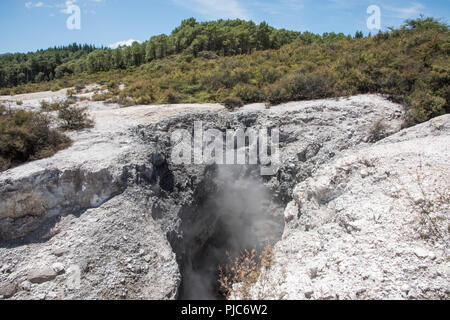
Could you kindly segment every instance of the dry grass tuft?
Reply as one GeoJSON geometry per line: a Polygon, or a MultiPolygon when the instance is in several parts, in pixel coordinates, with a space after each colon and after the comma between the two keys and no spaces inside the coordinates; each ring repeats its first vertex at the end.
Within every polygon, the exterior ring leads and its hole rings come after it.
{"type": "Polygon", "coordinates": [[[261,300],[268,297],[272,292],[267,272],[273,266],[275,261],[273,255],[273,247],[269,245],[259,254],[255,248],[250,251],[245,249],[238,258],[232,258],[228,252],[228,263],[219,267],[219,280],[220,290],[227,300],[232,296],[244,300],[251,300],[255,295],[261,300]],[[262,284],[255,289],[253,287],[258,280],[262,284]]]}

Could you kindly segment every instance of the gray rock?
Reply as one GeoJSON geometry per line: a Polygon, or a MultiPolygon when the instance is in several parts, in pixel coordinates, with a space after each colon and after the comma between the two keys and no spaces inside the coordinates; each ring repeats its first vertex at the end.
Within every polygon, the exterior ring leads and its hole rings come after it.
{"type": "Polygon", "coordinates": [[[32,285],[30,281],[26,280],[27,281],[23,281],[20,285],[20,289],[26,291],[30,291],[32,287],[32,285]]]}
{"type": "Polygon", "coordinates": [[[50,281],[56,278],[57,274],[52,268],[47,267],[43,267],[41,268],[31,269],[28,274],[28,280],[32,283],[42,283],[50,281]]]}
{"type": "Polygon", "coordinates": [[[7,299],[13,297],[17,292],[18,288],[16,283],[9,283],[0,287],[0,296],[2,296],[7,299]]]}
{"type": "Polygon", "coordinates": [[[67,254],[67,250],[63,248],[58,248],[54,249],[53,253],[56,257],[60,257],[64,255],[66,252],[67,254]]]}
{"type": "Polygon", "coordinates": [[[3,273],[11,273],[12,271],[12,269],[10,265],[6,264],[2,266],[0,270],[3,273]]]}

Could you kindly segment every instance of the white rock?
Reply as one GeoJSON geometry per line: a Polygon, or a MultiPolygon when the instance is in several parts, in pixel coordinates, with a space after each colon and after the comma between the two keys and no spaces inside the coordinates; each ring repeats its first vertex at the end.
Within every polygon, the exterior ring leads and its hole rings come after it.
{"type": "Polygon", "coordinates": [[[52,268],[56,273],[60,274],[65,272],[65,268],[64,264],[60,263],[54,263],[52,266],[52,268]]]}
{"type": "Polygon", "coordinates": [[[369,173],[366,169],[362,169],[360,172],[360,174],[362,178],[366,178],[369,174],[369,173]]]}
{"type": "Polygon", "coordinates": [[[407,284],[405,284],[401,287],[401,291],[407,293],[410,291],[410,286],[407,284]]]}
{"type": "Polygon", "coordinates": [[[429,253],[429,257],[431,260],[435,260],[437,257],[435,253],[431,251],[429,253]]]}
{"type": "Polygon", "coordinates": [[[425,249],[418,247],[414,249],[414,253],[417,257],[422,258],[426,258],[430,255],[429,251],[428,251],[425,249]]]}
{"type": "Polygon", "coordinates": [[[20,289],[24,290],[25,291],[30,291],[32,286],[31,282],[26,280],[27,281],[23,281],[20,285],[20,289]]]}

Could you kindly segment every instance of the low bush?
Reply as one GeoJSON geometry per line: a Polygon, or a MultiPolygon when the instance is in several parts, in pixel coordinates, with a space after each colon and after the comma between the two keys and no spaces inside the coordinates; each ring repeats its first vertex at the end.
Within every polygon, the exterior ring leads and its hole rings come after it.
{"type": "Polygon", "coordinates": [[[233,90],[232,91],[233,96],[239,98],[246,103],[250,103],[257,102],[261,101],[262,96],[260,91],[262,91],[260,89],[255,86],[247,84],[240,84],[236,86],[235,86],[233,90]]]}
{"type": "Polygon", "coordinates": [[[232,97],[232,96],[224,99],[222,102],[227,109],[234,109],[242,107],[244,104],[244,102],[238,97],[232,97]]]}
{"type": "Polygon", "coordinates": [[[68,89],[66,92],[66,96],[70,98],[73,98],[76,93],[76,91],[72,89],[68,89]]]}
{"type": "Polygon", "coordinates": [[[273,85],[269,87],[267,94],[267,99],[270,104],[278,104],[282,102],[302,100],[307,100],[330,97],[334,95],[331,89],[332,81],[323,75],[304,73],[302,70],[295,73],[285,76],[273,85]]]}
{"type": "Polygon", "coordinates": [[[74,89],[77,94],[82,93],[82,91],[83,91],[85,87],[81,85],[76,85],[74,89]]]}
{"type": "Polygon", "coordinates": [[[408,96],[408,100],[410,107],[410,115],[414,120],[418,122],[422,122],[426,121],[431,118],[442,115],[446,113],[446,100],[439,96],[434,95],[428,90],[415,90],[412,94],[408,96]]]}
{"type": "Polygon", "coordinates": [[[62,104],[59,102],[50,102],[43,100],[40,103],[42,111],[47,112],[51,112],[60,110],[62,108],[62,104]]]}
{"type": "Polygon", "coordinates": [[[6,170],[12,167],[28,161],[36,160],[51,156],[60,150],[68,147],[71,143],[70,139],[56,130],[50,127],[50,121],[45,115],[22,110],[12,111],[7,111],[4,107],[0,107],[0,171],[6,170]]]}
{"type": "Polygon", "coordinates": [[[64,130],[80,130],[93,127],[94,123],[92,119],[91,120],[86,112],[87,108],[78,108],[74,106],[67,106],[62,108],[58,112],[58,118],[64,123],[60,126],[64,130]]]}
{"type": "MultiPolygon", "coordinates": [[[[159,100],[159,102],[167,104],[172,104],[179,103],[181,100],[181,95],[177,92],[171,88],[168,88],[170,89],[165,90],[159,100]]],[[[142,97],[141,98],[141,99],[145,99],[144,102],[146,103],[138,103],[141,104],[146,104],[151,103],[151,98],[146,99],[142,97]]]]}

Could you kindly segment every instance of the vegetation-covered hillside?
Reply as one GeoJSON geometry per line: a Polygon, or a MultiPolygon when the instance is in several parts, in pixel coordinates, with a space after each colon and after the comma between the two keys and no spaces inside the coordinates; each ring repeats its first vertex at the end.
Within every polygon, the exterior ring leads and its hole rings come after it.
{"type": "Polygon", "coordinates": [[[96,49],[94,46],[73,44],[65,47],[57,47],[26,54],[19,53],[13,54],[5,54],[0,56],[0,87],[11,87],[26,83],[37,83],[52,80],[63,76],[58,69],[58,67],[70,61],[74,61],[79,59],[85,57],[96,49]]]}
{"type": "Polygon", "coordinates": [[[92,46],[74,44],[66,47],[49,49],[27,54],[10,54],[0,57],[0,87],[10,87],[32,82],[36,83],[61,78],[68,75],[86,72],[92,73],[117,69],[125,69],[175,54],[188,53],[195,56],[202,51],[213,51],[220,55],[225,56],[250,53],[256,50],[277,49],[299,37],[300,33],[272,28],[265,23],[259,25],[241,20],[223,20],[199,23],[192,18],[182,22],[169,36],[165,35],[154,36],[148,41],[142,44],[135,42],[132,46],[113,49],[102,48],[97,50],[92,46]]]}
{"type": "MultiPolygon", "coordinates": [[[[409,106],[411,123],[421,122],[450,111],[450,65],[449,61],[450,41],[448,25],[431,18],[423,18],[408,21],[400,28],[372,36],[363,37],[360,31],[353,37],[334,33],[319,35],[274,29],[264,24],[233,20],[199,23],[192,19],[186,20],[168,36],[157,36],[142,44],[135,43],[130,47],[115,49],[100,49],[67,61],[56,67],[52,76],[58,80],[40,82],[42,78],[22,81],[23,85],[7,88],[17,84],[2,80],[2,93],[16,93],[59,88],[97,82],[107,85],[109,93],[96,95],[94,99],[118,102],[124,105],[162,103],[193,102],[222,102],[233,107],[252,102],[265,102],[275,104],[287,101],[343,96],[364,93],[383,93],[409,106]],[[125,84],[125,90],[119,90],[119,83],[125,84]]],[[[10,64],[4,63],[5,59],[11,59],[8,55],[0,58],[0,73],[4,79],[10,64]]]]}

